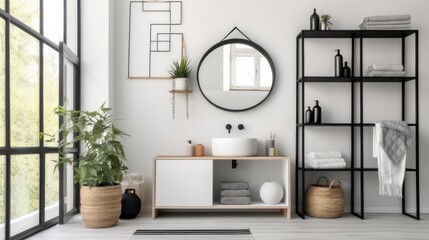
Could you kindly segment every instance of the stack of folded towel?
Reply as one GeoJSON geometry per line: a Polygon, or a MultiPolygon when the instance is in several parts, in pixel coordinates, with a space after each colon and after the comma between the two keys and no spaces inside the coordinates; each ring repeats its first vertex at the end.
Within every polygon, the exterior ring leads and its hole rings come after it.
{"type": "Polygon", "coordinates": [[[221,182],[221,204],[228,205],[250,205],[249,185],[247,182],[243,181],[223,181],[225,182],[221,182]]]}
{"type": "Polygon", "coordinates": [[[339,151],[328,151],[326,152],[311,152],[307,154],[305,161],[305,167],[308,168],[322,169],[331,168],[344,168],[346,167],[346,163],[341,154],[339,151]]]}
{"type": "Polygon", "coordinates": [[[362,23],[359,25],[361,30],[399,30],[408,29],[410,28],[411,20],[411,16],[409,15],[385,15],[383,16],[376,16],[366,17],[364,18],[362,23]]]}
{"type": "Polygon", "coordinates": [[[404,70],[404,66],[400,64],[372,64],[372,65],[368,67],[367,76],[372,77],[404,77],[406,74],[404,70]]]}

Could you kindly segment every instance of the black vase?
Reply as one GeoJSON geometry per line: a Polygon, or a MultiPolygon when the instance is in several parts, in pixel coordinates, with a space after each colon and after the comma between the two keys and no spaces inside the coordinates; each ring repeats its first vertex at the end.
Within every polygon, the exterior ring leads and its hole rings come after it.
{"type": "Polygon", "coordinates": [[[126,189],[122,196],[121,204],[122,204],[120,219],[132,219],[136,217],[140,212],[141,208],[141,201],[139,197],[135,194],[135,189],[126,189]]]}
{"type": "Polygon", "coordinates": [[[316,124],[320,124],[322,122],[321,119],[322,114],[321,112],[322,110],[320,106],[319,105],[319,101],[317,100],[315,100],[315,106],[313,107],[314,123],[316,124]]]}
{"type": "Polygon", "coordinates": [[[316,12],[316,9],[314,9],[314,13],[311,15],[310,20],[310,29],[313,30],[320,30],[320,21],[319,16],[316,12]]]}
{"type": "Polygon", "coordinates": [[[350,77],[351,75],[351,70],[349,66],[348,68],[348,64],[346,60],[344,63],[345,64],[343,68],[343,77],[350,77]]]}
{"type": "Polygon", "coordinates": [[[310,124],[314,123],[314,119],[313,112],[310,108],[310,106],[308,106],[306,112],[306,118],[305,122],[306,124],[310,124]]]}

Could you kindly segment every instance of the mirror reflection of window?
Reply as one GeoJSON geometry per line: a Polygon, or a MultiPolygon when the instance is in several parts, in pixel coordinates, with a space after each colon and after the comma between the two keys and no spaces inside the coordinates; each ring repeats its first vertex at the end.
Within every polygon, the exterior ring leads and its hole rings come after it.
{"type": "Polygon", "coordinates": [[[272,83],[272,74],[270,66],[268,62],[265,58],[259,51],[248,45],[244,44],[232,44],[224,47],[224,91],[269,91],[272,83]]]}

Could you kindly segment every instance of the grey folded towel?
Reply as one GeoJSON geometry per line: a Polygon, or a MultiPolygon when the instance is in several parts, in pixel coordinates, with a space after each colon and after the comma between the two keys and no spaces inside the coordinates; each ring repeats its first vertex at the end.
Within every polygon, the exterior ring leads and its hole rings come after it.
{"type": "Polygon", "coordinates": [[[250,197],[221,197],[221,204],[226,205],[249,205],[250,203],[250,197]]]}
{"type": "Polygon", "coordinates": [[[242,190],[249,189],[249,184],[247,182],[243,181],[223,181],[225,182],[221,182],[221,190],[242,190]]]}
{"type": "Polygon", "coordinates": [[[411,23],[411,21],[409,20],[405,21],[369,21],[364,24],[361,24],[361,26],[365,25],[369,26],[376,25],[410,25],[411,23]]]}
{"type": "Polygon", "coordinates": [[[365,17],[363,20],[363,24],[365,24],[367,22],[379,22],[398,21],[407,21],[411,20],[411,16],[407,14],[405,15],[389,15],[375,16],[365,17]]]}
{"type": "Polygon", "coordinates": [[[221,190],[221,197],[247,197],[251,194],[249,194],[249,190],[221,190]]]}
{"type": "Polygon", "coordinates": [[[359,28],[362,30],[405,30],[410,29],[410,25],[371,25],[369,26],[365,25],[359,28]]]}

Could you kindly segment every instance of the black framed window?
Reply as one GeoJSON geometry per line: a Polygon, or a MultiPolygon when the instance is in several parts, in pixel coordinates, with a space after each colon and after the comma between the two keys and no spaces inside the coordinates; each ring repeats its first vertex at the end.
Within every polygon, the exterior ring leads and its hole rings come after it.
{"type": "MultiPolygon", "coordinates": [[[[77,212],[78,202],[77,186],[72,183],[73,170],[65,167],[56,168],[53,160],[58,159],[58,149],[56,144],[39,138],[39,132],[55,133],[62,121],[52,112],[55,107],[64,103],[66,99],[73,99],[73,104],[70,108],[78,109],[80,100],[79,87],[79,39],[80,25],[79,17],[80,0],[0,0],[0,239],[22,239],[58,223],[64,223],[69,216],[77,212]],[[64,56],[63,49],[67,49],[67,56],[64,56]],[[68,42],[72,47],[68,48],[68,42]]],[[[78,146],[73,153],[78,155],[78,146]]]]}

